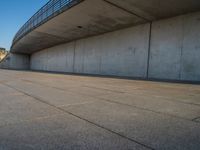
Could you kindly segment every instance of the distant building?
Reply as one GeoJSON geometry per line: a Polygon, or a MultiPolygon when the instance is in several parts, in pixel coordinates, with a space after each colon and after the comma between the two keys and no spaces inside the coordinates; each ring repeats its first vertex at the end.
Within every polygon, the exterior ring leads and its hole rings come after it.
{"type": "Polygon", "coordinates": [[[8,53],[5,48],[1,48],[0,46],[0,62],[8,53]]]}

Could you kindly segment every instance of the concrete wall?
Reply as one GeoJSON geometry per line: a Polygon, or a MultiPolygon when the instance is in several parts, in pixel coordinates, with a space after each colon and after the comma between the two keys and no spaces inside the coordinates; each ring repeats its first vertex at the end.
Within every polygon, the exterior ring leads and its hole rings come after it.
{"type": "Polygon", "coordinates": [[[80,40],[50,48],[39,52],[32,55],[31,60],[31,68],[35,70],[57,71],[62,72],[69,72],[90,74],[113,75],[123,76],[138,77],[146,78],[147,62],[148,54],[149,36],[150,24],[146,24],[126,29],[97,36],[85,39],[80,40]]]}
{"type": "Polygon", "coordinates": [[[152,78],[179,80],[185,80],[200,81],[200,13],[194,13],[169,19],[165,20],[158,21],[153,23],[152,28],[151,44],[150,51],[149,77],[152,78]]]}
{"type": "Polygon", "coordinates": [[[65,72],[73,72],[74,51],[75,42],[71,42],[73,43],[70,43],[58,46],[53,47],[39,52],[32,55],[31,60],[31,69],[36,70],[50,71],[65,72]]]}
{"type": "Polygon", "coordinates": [[[0,68],[7,69],[14,69],[25,70],[30,69],[30,57],[28,55],[16,54],[11,53],[7,56],[6,57],[6,58],[0,62],[0,68]]]}
{"type": "Polygon", "coordinates": [[[157,21],[152,23],[152,27],[150,29],[150,24],[145,24],[93,37],[88,38],[57,46],[35,53],[31,57],[31,69],[38,70],[81,73],[92,74],[110,75],[134,77],[160,79],[179,80],[200,81],[200,12],[168,19],[157,21]]]}

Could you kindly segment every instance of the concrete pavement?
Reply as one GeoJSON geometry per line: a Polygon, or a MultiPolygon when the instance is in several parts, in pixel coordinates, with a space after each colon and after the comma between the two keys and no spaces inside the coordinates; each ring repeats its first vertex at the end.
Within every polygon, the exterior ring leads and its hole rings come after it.
{"type": "Polygon", "coordinates": [[[168,83],[108,78],[56,74],[21,71],[0,70],[0,150],[11,150],[15,149],[19,150],[36,149],[75,149],[86,149],[93,150],[99,149],[130,150],[128,149],[143,150],[153,149],[160,150],[200,150],[200,85],[168,83]]]}

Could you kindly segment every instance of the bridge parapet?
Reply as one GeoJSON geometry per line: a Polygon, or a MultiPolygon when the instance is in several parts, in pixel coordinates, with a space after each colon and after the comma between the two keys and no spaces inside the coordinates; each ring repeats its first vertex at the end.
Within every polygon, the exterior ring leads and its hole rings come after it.
{"type": "Polygon", "coordinates": [[[18,41],[24,36],[28,33],[42,24],[46,22],[52,18],[53,17],[59,14],[82,1],[84,0],[50,0],[50,1],[34,14],[20,29],[16,34],[13,40],[13,45],[18,41]]]}

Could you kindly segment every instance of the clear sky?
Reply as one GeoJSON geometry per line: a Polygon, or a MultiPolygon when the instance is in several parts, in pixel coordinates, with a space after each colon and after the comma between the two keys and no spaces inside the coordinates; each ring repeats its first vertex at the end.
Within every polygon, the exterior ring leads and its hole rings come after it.
{"type": "Polygon", "coordinates": [[[50,0],[0,0],[0,47],[3,47],[9,50],[14,36],[19,29],[35,12],[50,0]]]}

